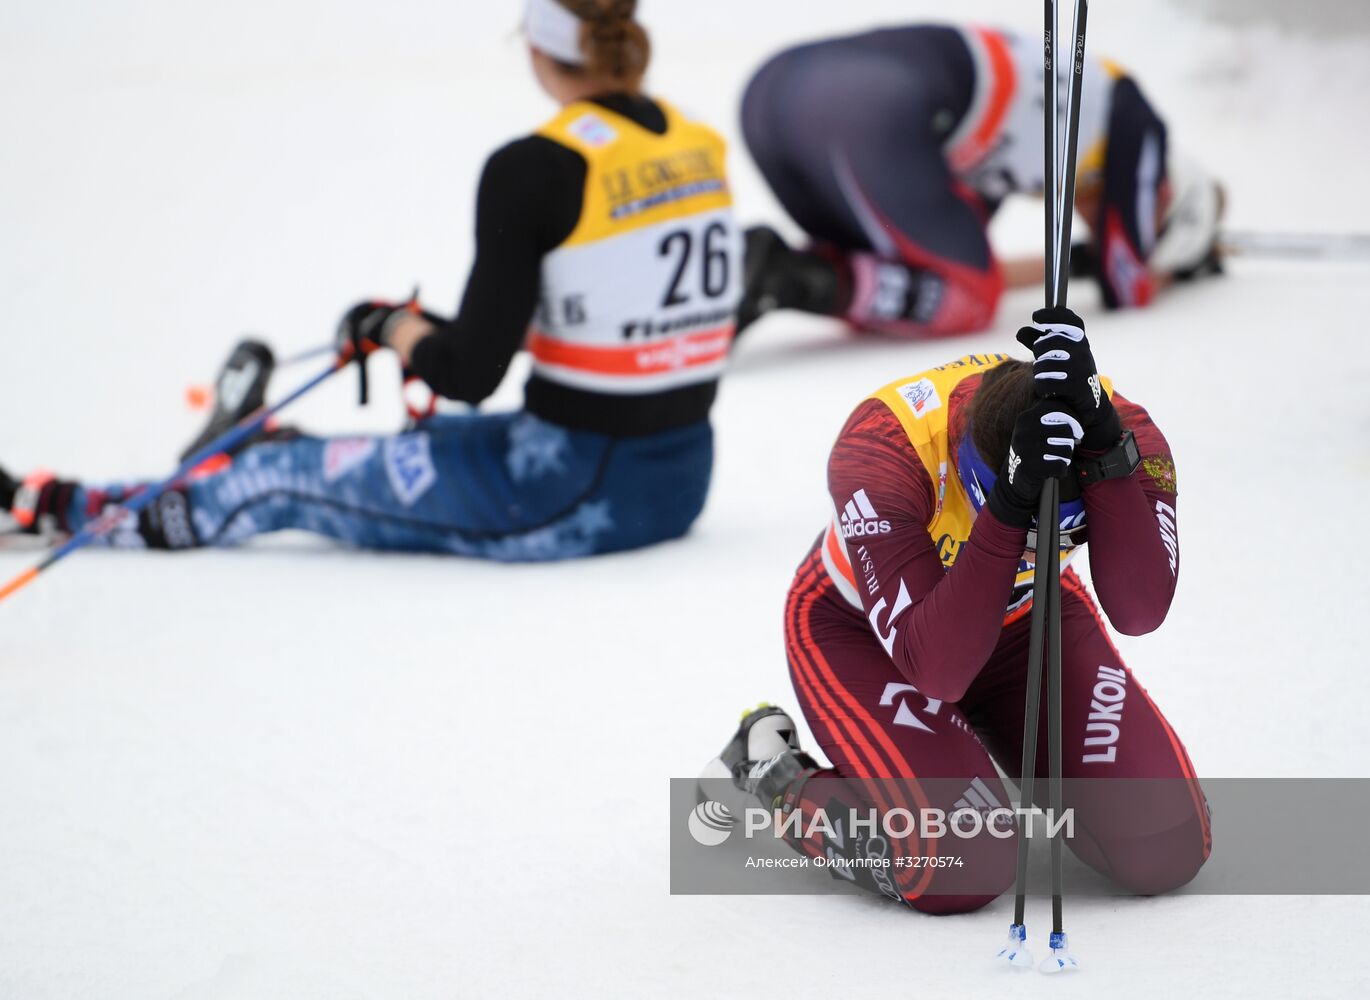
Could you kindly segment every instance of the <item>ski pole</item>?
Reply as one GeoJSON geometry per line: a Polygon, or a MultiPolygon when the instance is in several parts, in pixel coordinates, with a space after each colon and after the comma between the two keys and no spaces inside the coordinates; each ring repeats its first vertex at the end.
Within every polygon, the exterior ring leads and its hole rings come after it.
{"type": "MultiPolygon", "coordinates": [[[[1036,751],[1039,717],[1045,611],[1048,601],[1046,574],[1043,570],[1048,532],[1042,530],[1052,510],[1048,494],[1055,481],[1048,479],[1039,502],[1037,541],[1034,564],[1033,609],[1031,623],[1020,779],[1019,786],[1023,806],[1029,809],[1034,800],[1036,751]]],[[[1046,306],[1054,306],[1056,282],[1058,278],[1058,233],[1057,216],[1059,205],[1057,172],[1058,162],[1058,83],[1055,57],[1058,16],[1055,0],[1044,0],[1044,193],[1046,306]]],[[[1025,909],[1029,838],[1020,830],[1017,855],[1014,919],[1010,931],[1010,944],[999,954],[1015,965],[1031,965],[1031,958],[1026,945],[1025,909]]]]}
{"type": "MultiPolygon", "coordinates": [[[[1054,819],[1061,812],[1063,796],[1062,773],[1060,619],[1060,483],[1053,477],[1045,482],[1039,505],[1034,566],[1034,588],[1025,707],[1020,791],[1024,807],[1031,807],[1034,795],[1043,659],[1047,661],[1048,707],[1049,808],[1054,819]]],[[[1075,0],[1075,33],[1069,78],[1063,175],[1058,188],[1057,171],[1061,165],[1055,37],[1059,18],[1056,0],[1044,0],[1044,183],[1046,194],[1046,303],[1048,307],[1067,305],[1071,237],[1088,8],[1087,0],[1075,0]]],[[[1076,966],[1069,957],[1063,923],[1063,861],[1058,827],[1051,844],[1053,927],[1049,942],[1052,955],[1043,961],[1042,971],[1053,971],[1076,966]]],[[[1014,919],[1008,945],[998,953],[1016,967],[1033,964],[1026,943],[1025,911],[1029,838],[1019,832],[1014,919]]]]}
{"type": "Polygon", "coordinates": [[[202,463],[215,456],[232,450],[251,438],[276,414],[315,388],[350,362],[344,358],[337,358],[325,369],[274,405],[262,408],[247,416],[232,428],[185,459],[175,472],[164,479],[139,491],[125,502],[103,512],[96,520],[56,548],[35,565],[24,571],[0,587],[0,602],[23,588],[56,563],[85,547],[110,531],[127,514],[140,512],[169,489],[185,478],[202,463]]]}
{"type": "Polygon", "coordinates": [[[1219,233],[1217,242],[1221,253],[1225,256],[1284,259],[1363,261],[1370,260],[1370,233],[1266,233],[1251,231],[1224,231],[1219,233]]]}
{"type": "MultiPolygon", "coordinates": [[[[1049,807],[1053,820],[1058,823],[1063,807],[1063,770],[1060,551],[1059,480],[1052,479],[1046,492],[1050,507],[1047,581],[1048,607],[1044,613],[1047,621],[1049,807]]],[[[1088,0],[1075,0],[1074,52],[1068,95],[1068,128],[1065,153],[1065,172],[1059,211],[1060,237],[1056,248],[1058,271],[1055,289],[1056,306],[1063,308],[1067,305],[1069,277],[1069,248],[1071,243],[1078,151],[1078,142],[1085,64],[1088,0]]],[[[1069,953],[1063,918],[1063,845],[1058,824],[1051,837],[1052,897],[1053,927],[1049,940],[1050,954],[1043,960],[1042,971],[1055,972],[1078,966],[1069,953]]]]}
{"type": "Polygon", "coordinates": [[[1086,32],[1088,15],[1088,0],[1075,0],[1075,37],[1067,104],[1068,112],[1064,175],[1057,212],[1058,234],[1054,254],[1057,270],[1052,305],[1064,308],[1067,304],[1070,273],[1070,252],[1074,216],[1073,209],[1076,185],[1078,144],[1085,63],[1086,32]]]}
{"type": "MultiPolygon", "coordinates": [[[[1059,503],[1054,479],[1047,479],[1040,497],[1034,562],[1033,607],[1031,620],[1019,789],[1023,808],[1031,808],[1035,798],[1035,773],[1046,612],[1049,602],[1046,567],[1050,532],[1043,528],[1057,518],[1051,517],[1059,503]]],[[[1043,60],[1044,64],[1044,110],[1043,121],[1045,297],[1047,307],[1054,306],[1059,275],[1058,258],[1059,236],[1058,134],[1059,93],[1055,55],[1058,18],[1056,0],[1044,0],[1043,60]]],[[[1017,843],[1014,915],[1007,943],[997,955],[1017,967],[1028,967],[1034,964],[1026,940],[1026,898],[1029,839],[1025,821],[1017,843]]]]}
{"type": "Polygon", "coordinates": [[[295,353],[277,361],[277,367],[291,366],[332,354],[337,352],[337,344],[329,343],[295,353]]]}

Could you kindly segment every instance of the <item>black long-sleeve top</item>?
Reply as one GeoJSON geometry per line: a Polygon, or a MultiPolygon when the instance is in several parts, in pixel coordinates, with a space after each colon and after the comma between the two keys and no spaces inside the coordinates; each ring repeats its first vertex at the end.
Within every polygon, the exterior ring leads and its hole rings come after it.
{"type": "MultiPolygon", "coordinates": [[[[485,165],[478,192],[476,216],[476,256],[456,318],[450,321],[428,315],[436,329],[416,345],[409,368],[441,396],[477,405],[496,390],[521,346],[539,301],[542,258],[570,237],[581,217],[588,166],[581,154],[545,137],[535,135],[515,141],[494,152],[485,165]]],[[[612,395],[566,387],[533,375],[526,387],[526,408],[539,417],[568,428],[624,437],[655,433],[706,420],[717,390],[716,381],[660,392],[637,395],[612,395]]],[[[660,135],[666,131],[667,120],[659,105],[643,96],[611,93],[594,101],[660,135]]]]}

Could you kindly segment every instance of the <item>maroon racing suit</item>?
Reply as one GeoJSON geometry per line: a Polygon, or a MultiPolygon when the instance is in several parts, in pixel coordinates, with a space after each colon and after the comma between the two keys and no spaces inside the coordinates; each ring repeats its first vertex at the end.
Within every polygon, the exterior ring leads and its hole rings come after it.
{"type": "MultiPolygon", "coordinates": [[[[1031,605],[1012,601],[1026,546],[1026,530],[1005,525],[984,508],[949,571],[928,531],[939,493],[898,420],[882,402],[868,399],[851,415],[830,455],[828,487],[839,512],[857,496],[872,530],[852,538],[825,533],[804,558],[789,592],[785,613],[786,655],[805,718],[832,766],[790,783],[784,805],[810,812],[839,803],[882,810],[928,804],[951,813],[957,805],[1009,805],[994,763],[1016,779],[1020,771],[1031,605]],[[821,552],[826,541],[846,548],[855,587],[840,588],[821,552]],[[904,588],[911,599],[885,604],[904,588]]],[[[1128,891],[1152,895],[1191,880],[1207,858],[1211,842],[1207,804],[1179,736],[1121,659],[1092,596],[1073,569],[1066,569],[1061,590],[1065,806],[1075,811],[1074,854],[1128,891]],[[1089,783],[1088,788],[1129,788],[1114,795],[1071,791],[1070,778],[1159,778],[1134,795],[1138,783],[1089,783]]],[[[1132,636],[1156,630],[1168,613],[1179,569],[1175,471],[1167,443],[1145,410],[1114,393],[1113,400],[1125,427],[1135,432],[1143,460],[1134,475],[1085,487],[1090,569],[1104,611],[1116,629],[1132,636]]],[[[973,874],[957,868],[912,867],[891,872],[895,884],[860,873],[855,882],[929,913],[964,912],[985,905],[1013,884],[1017,839],[979,838],[973,874]]],[[[953,457],[979,375],[960,382],[948,400],[953,457]]],[[[813,856],[833,853],[832,836],[800,830],[789,838],[794,847],[813,856]]],[[[937,848],[915,835],[891,846],[894,856],[921,857],[937,848]]],[[[1047,775],[1046,711],[1038,740],[1037,775],[1047,775]]],[[[1038,781],[1035,801],[1046,806],[1046,781],[1038,781]]]]}

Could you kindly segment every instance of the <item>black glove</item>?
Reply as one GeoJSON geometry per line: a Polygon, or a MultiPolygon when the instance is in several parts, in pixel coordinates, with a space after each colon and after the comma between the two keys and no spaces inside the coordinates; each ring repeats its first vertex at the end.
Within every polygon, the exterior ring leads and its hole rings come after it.
{"type": "Polygon", "coordinates": [[[1099,379],[1096,365],[1081,319],[1069,309],[1058,307],[1036,311],[1033,315],[1034,324],[1019,331],[1016,339],[1034,353],[1034,389],[1038,399],[1053,399],[1066,403],[1078,418],[1084,432],[1080,450],[1093,453],[1103,453],[1115,445],[1122,433],[1121,422],[1099,379]]]}
{"type": "Polygon", "coordinates": [[[368,301],[353,306],[340,320],[336,336],[336,345],[340,358],[347,362],[364,357],[377,349],[387,346],[385,337],[388,321],[397,314],[407,310],[409,306],[379,301],[368,301]]]}
{"type": "Polygon", "coordinates": [[[402,313],[418,313],[418,290],[416,289],[409,302],[400,304],[379,301],[363,302],[351,308],[343,317],[338,326],[336,344],[340,363],[356,362],[359,375],[359,400],[362,406],[368,404],[369,388],[366,361],[369,355],[380,348],[388,346],[388,337],[394,318],[402,313]]]}
{"type": "Polygon", "coordinates": [[[1062,479],[1070,473],[1077,444],[1083,433],[1081,425],[1069,406],[1057,400],[1040,400],[1020,414],[1016,420],[1009,451],[988,499],[988,506],[999,521],[1015,527],[1029,527],[1037,512],[1043,486],[1048,478],[1062,479]]]}

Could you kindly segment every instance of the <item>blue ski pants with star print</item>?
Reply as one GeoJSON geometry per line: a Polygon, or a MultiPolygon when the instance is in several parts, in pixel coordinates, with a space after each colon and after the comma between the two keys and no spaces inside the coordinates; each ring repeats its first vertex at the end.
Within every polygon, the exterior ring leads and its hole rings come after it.
{"type": "MultiPolygon", "coordinates": [[[[414,430],[389,437],[310,438],[255,444],[238,455],[227,469],[195,479],[171,492],[107,537],[109,545],[170,548],[236,544],[259,534],[287,529],[305,530],[371,549],[458,554],[508,562],[551,561],[639,548],[684,535],[703,508],[712,471],[713,434],[708,422],[650,436],[618,438],[564,428],[518,412],[431,417],[414,430]]],[[[121,484],[103,489],[83,488],[71,508],[91,516],[135,487],[121,484]]]]}

